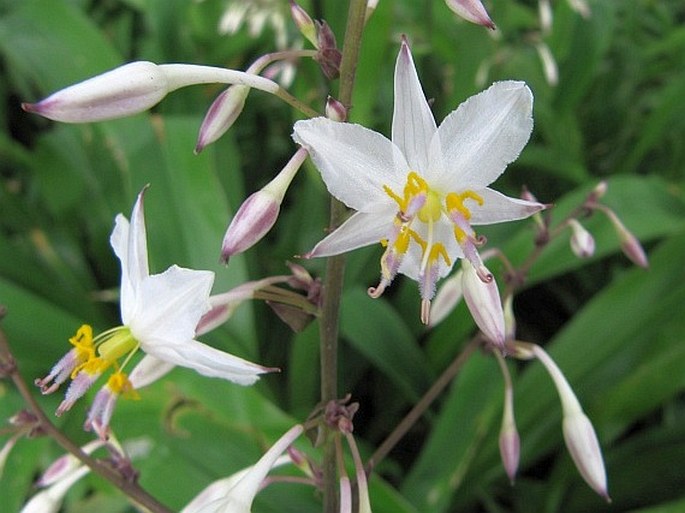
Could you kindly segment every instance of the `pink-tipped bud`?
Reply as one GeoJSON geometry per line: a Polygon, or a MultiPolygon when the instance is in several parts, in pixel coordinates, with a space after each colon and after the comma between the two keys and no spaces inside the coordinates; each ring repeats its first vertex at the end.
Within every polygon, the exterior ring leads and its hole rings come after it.
{"type": "Polygon", "coordinates": [[[605,212],[611,221],[620,240],[622,251],[633,263],[643,268],[648,268],[649,265],[647,256],[639,241],[625,226],[615,213],[609,209],[604,209],[605,212]]]}
{"type": "Polygon", "coordinates": [[[505,382],[503,415],[499,438],[499,445],[500,453],[503,465],[511,483],[513,485],[518,467],[520,456],[520,438],[516,426],[514,413],[513,390],[511,376],[503,357],[499,354],[495,353],[497,360],[505,382]]]}
{"type": "Polygon", "coordinates": [[[588,258],[594,255],[595,247],[595,241],[591,234],[575,219],[569,220],[569,225],[573,231],[570,240],[570,245],[573,252],[578,258],[588,258]]]}
{"type": "Polygon", "coordinates": [[[563,417],[563,433],[566,445],[573,460],[580,474],[591,488],[608,502],[612,501],[608,494],[606,473],[599,443],[594,429],[588,417],[579,409],[563,417]]]}
{"type": "Polygon", "coordinates": [[[123,117],[144,111],[152,107],[162,100],[169,91],[168,79],[163,69],[151,62],[140,61],[127,64],[61,90],[36,104],[22,103],[24,111],[36,113],[52,120],[71,123],[93,122],[123,117]]]}
{"type": "Polygon", "coordinates": [[[224,90],[214,101],[210,107],[202,123],[195,149],[196,154],[200,153],[203,148],[220,138],[223,134],[227,132],[242,112],[248,95],[250,90],[250,86],[240,85],[233,85],[224,90]]]}
{"type": "Polygon", "coordinates": [[[262,189],[254,193],[244,201],[236,213],[228,228],[223,240],[221,255],[222,262],[227,263],[231,256],[243,252],[251,247],[264,237],[275,223],[278,217],[282,200],[292,180],[307,156],[307,150],[300,148],[277,176],[262,189]]]}
{"type": "Polygon", "coordinates": [[[581,406],[570,385],[559,368],[549,355],[540,347],[530,343],[528,346],[535,356],[545,367],[556,387],[561,403],[563,414],[563,432],[565,441],[570,454],[579,472],[588,485],[609,502],[606,473],[599,443],[591,423],[583,411],[581,406]]]}
{"type": "MultiPolygon", "coordinates": [[[[498,347],[503,348],[505,341],[505,326],[504,315],[498,289],[494,278],[486,282],[479,275],[479,271],[467,260],[463,258],[462,263],[463,272],[462,283],[464,299],[478,327],[488,339],[498,347]]],[[[480,275],[485,272],[489,273],[483,264],[480,275]]]]}
{"type": "Polygon", "coordinates": [[[326,117],[334,121],[343,122],[347,121],[347,109],[341,102],[330,96],[328,96],[325,108],[326,117]]]}
{"type": "Polygon", "coordinates": [[[448,8],[464,19],[473,23],[484,26],[493,30],[496,28],[494,24],[480,0],[445,0],[448,8]]]}
{"type": "Polygon", "coordinates": [[[314,22],[307,12],[298,4],[294,0],[290,0],[291,15],[298,29],[303,36],[313,44],[315,48],[318,48],[317,30],[314,22]]]}
{"type": "Polygon", "coordinates": [[[280,200],[271,193],[262,189],[254,193],[244,201],[233,218],[228,228],[222,243],[221,260],[226,263],[231,256],[245,251],[262,239],[267,232],[271,229],[278,217],[280,209],[280,200]]]}
{"type": "Polygon", "coordinates": [[[318,52],[315,59],[319,64],[324,74],[329,80],[333,80],[339,76],[339,70],[342,57],[342,53],[338,50],[335,36],[331,28],[325,21],[321,22],[316,21],[317,30],[318,52]]]}

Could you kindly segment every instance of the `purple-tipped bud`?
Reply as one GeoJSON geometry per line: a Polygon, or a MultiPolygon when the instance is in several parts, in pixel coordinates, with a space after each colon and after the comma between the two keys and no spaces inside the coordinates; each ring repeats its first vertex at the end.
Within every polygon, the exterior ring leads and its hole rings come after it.
{"type": "Polygon", "coordinates": [[[325,108],[326,117],[334,121],[343,122],[347,121],[347,109],[341,102],[330,96],[328,96],[325,108]]]}
{"type": "Polygon", "coordinates": [[[505,424],[504,418],[499,436],[499,444],[500,454],[505,471],[512,485],[514,484],[515,479],[518,468],[520,457],[520,437],[515,424],[505,424]]]}
{"type": "Polygon", "coordinates": [[[625,226],[615,213],[608,208],[604,210],[611,221],[620,240],[623,253],[635,264],[643,268],[648,268],[649,266],[648,260],[644,250],[639,241],[625,226]]]}
{"type": "Polygon", "coordinates": [[[291,15],[298,29],[303,36],[313,44],[315,48],[318,48],[317,30],[313,20],[305,10],[298,4],[294,0],[290,0],[291,15]]]}
{"type": "Polygon", "coordinates": [[[71,123],[93,122],[123,117],[144,111],[154,106],[164,98],[169,90],[168,80],[163,69],[151,62],[140,61],[127,64],[61,90],[36,104],[22,103],[24,111],[36,113],[52,120],[71,123]]]}
{"type": "Polygon", "coordinates": [[[563,433],[566,445],[573,460],[580,474],[592,489],[606,500],[612,502],[608,494],[606,473],[599,443],[594,429],[588,417],[579,409],[570,414],[564,415],[563,424],[563,433]]]}
{"type": "MultiPolygon", "coordinates": [[[[504,315],[497,285],[494,279],[485,282],[479,275],[479,271],[467,260],[463,258],[462,263],[463,274],[462,283],[464,298],[474,320],[487,339],[502,349],[505,342],[505,326],[504,315]]],[[[489,272],[482,264],[480,273],[489,272]]]]}
{"type": "Polygon", "coordinates": [[[250,86],[240,85],[233,85],[224,90],[214,101],[210,107],[202,123],[195,149],[196,154],[201,152],[203,148],[220,138],[233,124],[242,112],[248,95],[250,90],[250,86]]]}
{"type": "Polygon", "coordinates": [[[244,201],[233,218],[224,237],[222,245],[221,258],[226,264],[231,256],[245,251],[261,240],[272,227],[277,219],[280,209],[280,201],[271,193],[263,189],[254,193],[244,201]]]}
{"type": "MultiPolygon", "coordinates": [[[[37,486],[42,487],[50,486],[67,477],[83,465],[77,458],[70,454],[65,454],[54,461],[45,471],[36,483],[37,486]]],[[[103,446],[105,442],[101,440],[96,440],[88,443],[81,448],[86,454],[91,454],[97,449],[103,446]]]]}
{"type": "Polygon", "coordinates": [[[594,254],[595,248],[595,241],[591,234],[575,219],[569,220],[569,225],[573,231],[570,240],[570,245],[574,254],[580,258],[589,258],[594,254]]]}
{"type": "Polygon", "coordinates": [[[563,431],[565,442],[578,471],[591,488],[608,501],[611,501],[608,494],[606,473],[599,443],[591,423],[583,411],[581,406],[570,385],[559,368],[549,355],[540,346],[529,344],[529,348],[540,362],[544,365],[555,385],[560,399],[563,413],[563,431]]]}
{"type": "Polygon", "coordinates": [[[473,23],[484,26],[493,30],[496,28],[494,24],[480,0],[446,0],[447,7],[464,19],[473,23]]]}
{"type": "Polygon", "coordinates": [[[317,28],[318,52],[315,59],[319,64],[323,72],[328,79],[332,80],[338,77],[342,56],[341,52],[338,50],[335,36],[329,25],[325,21],[321,22],[316,22],[317,28]]]}
{"type": "Polygon", "coordinates": [[[243,252],[251,247],[264,237],[275,223],[278,217],[282,200],[292,180],[306,158],[308,153],[305,149],[300,148],[277,176],[262,189],[254,193],[243,202],[229,225],[222,244],[221,259],[226,264],[231,256],[243,252]]]}

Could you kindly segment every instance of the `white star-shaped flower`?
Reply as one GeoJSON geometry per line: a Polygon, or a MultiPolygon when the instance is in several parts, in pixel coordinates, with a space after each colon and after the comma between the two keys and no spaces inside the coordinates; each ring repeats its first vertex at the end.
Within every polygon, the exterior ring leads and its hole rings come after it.
{"type": "Polygon", "coordinates": [[[519,154],[528,140],[532,129],[532,93],[523,82],[509,81],[497,82],[485,91],[470,98],[445,118],[441,125],[437,127],[419,81],[408,44],[403,40],[397,60],[395,74],[395,97],[391,139],[356,124],[341,123],[322,118],[299,121],[294,126],[293,139],[308,150],[331,194],[356,211],[346,222],[316,245],[306,257],[332,256],[381,241],[385,249],[381,261],[381,278],[378,286],[369,290],[370,296],[379,297],[398,272],[418,281],[422,297],[422,320],[427,323],[430,303],[438,279],[448,274],[457,259],[467,258],[485,283],[493,279],[476,250],[484,241],[472,227],[525,218],[544,208],[542,204],[508,197],[488,187],[519,154]]]}

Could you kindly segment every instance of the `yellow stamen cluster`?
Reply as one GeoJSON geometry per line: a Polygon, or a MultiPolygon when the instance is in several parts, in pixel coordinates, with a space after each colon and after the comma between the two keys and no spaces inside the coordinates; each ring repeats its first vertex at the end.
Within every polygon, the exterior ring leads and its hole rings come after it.
{"type": "Polygon", "coordinates": [[[100,374],[113,365],[116,369],[108,381],[107,385],[114,393],[122,393],[132,398],[137,395],[127,376],[121,371],[128,361],[137,350],[139,345],[127,327],[121,326],[104,332],[94,338],[91,325],[84,324],[78,330],[75,336],[71,337],[68,341],[76,348],[78,361],[82,362],[74,368],[71,374],[73,380],[81,371],[93,375],[100,374]],[[118,360],[126,355],[123,365],[119,365],[118,360]]]}

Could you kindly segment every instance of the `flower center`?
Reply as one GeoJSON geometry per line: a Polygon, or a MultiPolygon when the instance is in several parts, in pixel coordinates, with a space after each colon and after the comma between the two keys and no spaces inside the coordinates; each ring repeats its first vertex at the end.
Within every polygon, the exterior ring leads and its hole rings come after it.
{"type": "Polygon", "coordinates": [[[427,311],[429,303],[435,291],[435,284],[439,275],[439,265],[441,260],[448,266],[452,266],[452,260],[446,249],[446,241],[436,240],[434,227],[437,223],[446,222],[451,225],[455,240],[469,260],[479,261],[475,248],[480,242],[470,224],[471,212],[467,202],[482,206],[484,202],[483,198],[472,190],[444,193],[437,189],[431,188],[425,179],[414,171],[409,171],[401,195],[385,184],[382,189],[399,207],[387,238],[380,241],[386,248],[381,260],[381,281],[378,287],[369,289],[369,294],[373,297],[378,297],[392,280],[398,271],[404,256],[413,242],[421,247],[421,256],[418,273],[421,292],[424,302],[422,309],[422,317],[427,323],[427,311]],[[416,219],[424,225],[420,230],[413,224],[416,219]]]}
{"type": "Polygon", "coordinates": [[[133,391],[133,388],[123,370],[125,366],[141,345],[133,336],[129,328],[125,326],[120,326],[106,331],[93,338],[93,331],[90,325],[85,324],[80,327],[75,336],[69,340],[76,350],[79,363],[71,373],[72,380],[81,372],[85,372],[92,376],[98,376],[110,367],[114,367],[115,371],[108,381],[110,388],[116,393],[133,391]],[[123,363],[119,364],[119,360],[125,357],[123,363]]]}

